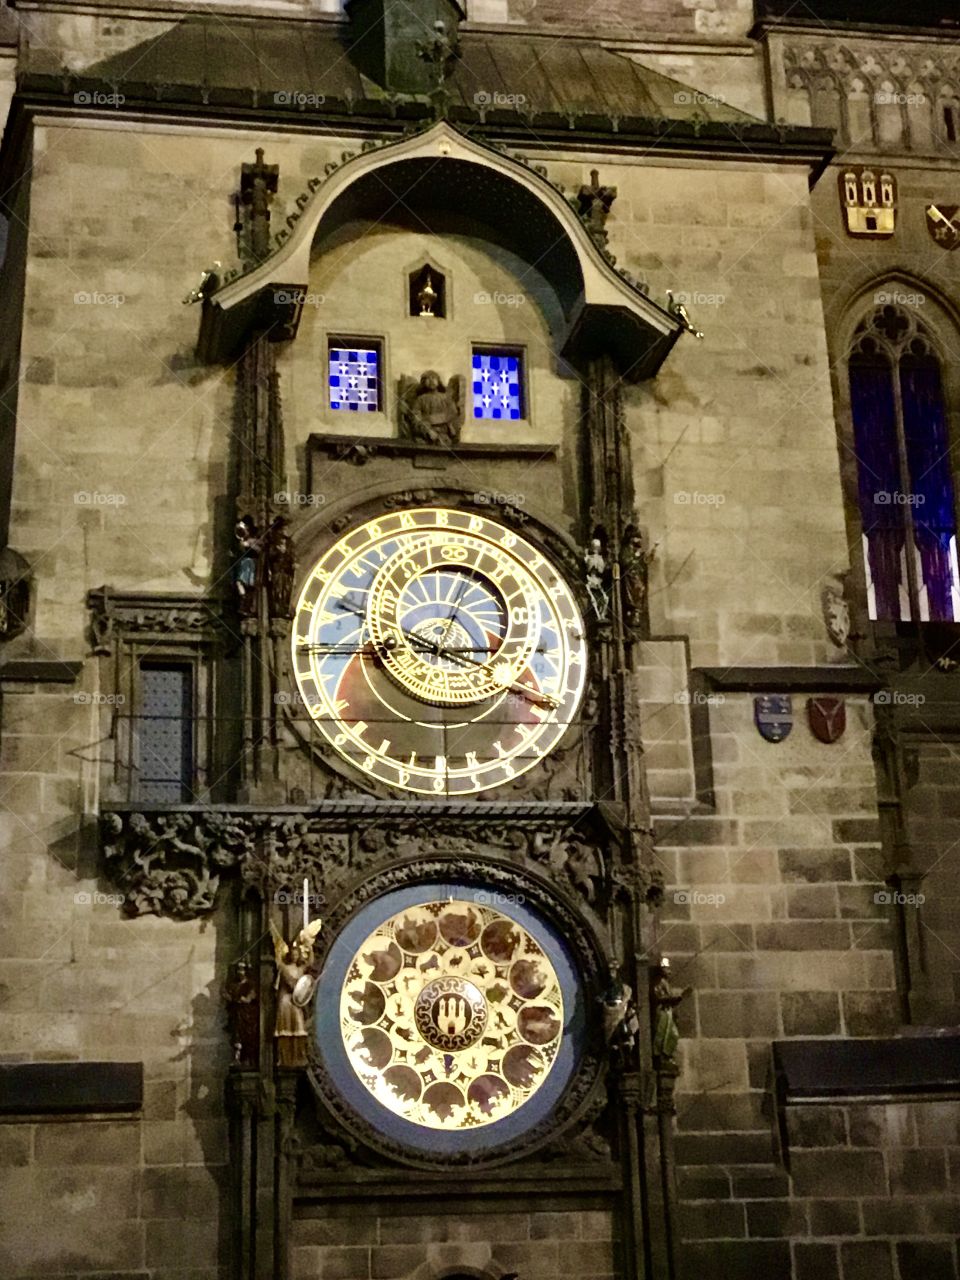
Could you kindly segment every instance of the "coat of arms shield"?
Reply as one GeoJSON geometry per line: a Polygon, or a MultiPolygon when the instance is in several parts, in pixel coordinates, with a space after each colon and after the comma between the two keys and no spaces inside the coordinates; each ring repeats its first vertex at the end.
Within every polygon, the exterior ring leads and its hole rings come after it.
{"type": "Polygon", "coordinates": [[[778,743],[788,736],[793,726],[792,702],[789,695],[762,695],[754,698],[754,717],[757,728],[762,737],[769,742],[778,743]]]}
{"type": "Polygon", "coordinates": [[[960,246],[960,221],[956,218],[960,206],[932,204],[926,208],[926,221],[928,232],[936,244],[945,249],[953,250],[960,246]]]}
{"type": "Polygon", "coordinates": [[[810,697],[807,702],[808,721],[814,737],[826,744],[835,743],[842,735],[846,726],[845,702],[842,698],[831,696],[810,697]]]}

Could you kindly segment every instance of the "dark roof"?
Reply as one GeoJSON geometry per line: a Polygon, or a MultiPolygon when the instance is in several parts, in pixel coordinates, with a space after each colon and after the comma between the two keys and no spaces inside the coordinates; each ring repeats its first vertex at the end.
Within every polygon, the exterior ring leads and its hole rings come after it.
{"type": "MultiPolygon", "coordinates": [[[[169,89],[189,85],[211,90],[255,90],[260,103],[266,105],[277,95],[298,96],[308,107],[320,100],[359,103],[389,99],[384,90],[360,73],[351,60],[347,45],[349,27],[280,20],[221,19],[191,15],[146,41],[75,74],[86,82],[100,78],[109,85],[162,86],[165,101],[177,96],[169,89]]],[[[753,117],[594,43],[543,35],[462,33],[462,55],[448,84],[454,105],[470,110],[502,108],[522,114],[592,115],[686,121],[760,123],[753,117]]],[[[40,46],[25,49],[20,69],[24,76],[60,74],[56,51],[40,46]]]]}

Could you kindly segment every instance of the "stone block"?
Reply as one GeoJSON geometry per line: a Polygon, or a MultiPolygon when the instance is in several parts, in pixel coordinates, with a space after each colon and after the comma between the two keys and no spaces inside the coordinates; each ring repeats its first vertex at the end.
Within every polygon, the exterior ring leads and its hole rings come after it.
{"type": "Polygon", "coordinates": [[[148,1266],[162,1266],[174,1258],[186,1267],[207,1265],[218,1257],[218,1225],[216,1219],[202,1220],[192,1217],[188,1217],[173,1221],[155,1220],[146,1222],[146,1261],[148,1266]]]}
{"type": "Polygon", "coordinates": [[[845,919],[861,919],[870,920],[884,917],[888,908],[881,902],[876,902],[876,895],[884,886],[880,884],[850,884],[837,886],[840,916],[845,919]]]}
{"type": "Polygon", "coordinates": [[[711,1200],[723,1200],[731,1198],[731,1185],[729,1173],[723,1168],[690,1166],[677,1168],[679,1199],[686,1201],[711,1200]]]}
{"type": "Polygon", "coordinates": [[[900,1016],[896,992],[852,991],[842,993],[841,997],[845,1027],[849,1036],[881,1036],[895,1033],[899,1027],[900,1016]]]}
{"type": "MultiPolygon", "coordinates": [[[[380,1220],[372,1215],[338,1214],[324,1213],[323,1216],[296,1217],[292,1233],[297,1245],[325,1246],[336,1245],[359,1246],[380,1243],[380,1220]]],[[[391,1231],[406,1225],[407,1221],[416,1222],[424,1219],[410,1219],[391,1220],[388,1224],[391,1231]]],[[[411,1243],[412,1239],[397,1238],[394,1243],[411,1243]]],[[[436,1217],[437,1225],[445,1220],[436,1217]]]]}
{"type": "Polygon", "coordinates": [[[31,1163],[32,1157],[34,1126],[26,1124],[2,1124],[0,1128],[0,1169],[24,1167],[31,1163]]]}
{"type": "Polygon", "coordinates": [[[896,1253],[900,1280],[955,1280],[957,1274],[952,1243],[946,1242],[917,1241],[901,1241],[896,1243],[896,1253]]]}
{"type": "Polygon", "coordinates": [[[579,1238],[580,1232],[580,1215],[574,1212],[562,1213],[549,1213],[532,1213],[529,1218],[529,1238],[534,1239],[547,1239],[566,1240],[579,1238]]]}
{"type": "Polygon", "coordinates": [[[840,1237],[860,1234],[861,1228],[858,1202],[851,1200],[830,1200],[811,1200],[808,1205],[811,1228],[811,1234],[816,1237],[840,1237]]]}
{"type": "Polygon", "coordinates": [[[913,1109],[918,1142],[922,1146],[960,1146],[960,1101],[954,1100],[943,1102],[919,1102],[913,1109]]]}
{"type": "Polygon", "coordinates": [[[700,1032],[704,1037],[727,1038],[735,1037],[770,1039],[779,1035],[779,1017],[777,994],[764,992],[710,993],[699,992],[697,998],[697,1004],[700,1032]]]}
{"type": "Polygon", "coordinates": [[[838,921],[794,921],[757,924],[756,929],[757,948],[762,950],[807,951],[843,951],[850,946],[850,927],[846,922],[838,921]]]}
{"type": "Polygon", "coordinates": [[[779,1167],[769,1168],[759,1166],[755,1168],[741,1167],[732,1171],[733,1192],[734,1198],[768,1200],[788,1197],[790,1193],[789,1176],[785,1170],[779,1167]]]}
{"type": "Polygon", "coordinates": [[[795,1242],[793,1246],[793,1280],[840,1280],[839,1259],[838,1247],[834,1244],[795,1242]]]}
{"type": "Polygon", "coordinates": [[[833,825],[833,832],[834,840],[839,844],[853,844],[880,843],[879,819],[875,818],[837,819],[833,825]]]}
{"type": "Polygon", "coordinates": [[[680,1249],[681,1275],[699,1280],[756,1280],[760,1277],[786,1277],[791,1274],[790,1245],[785,1241],[743,1241],[684,1243],[680,1249]]]}
{"type": "Polygon", "coordinates": [[[878,1151],[862,1150],[847,1150],[832,1148],[828,1150],[798,1150],[793,1153],[790,1161],[795,1194],[802,1196],[821,1197],[827,1196],[850,1197],[886,1194],[887,1182],[882,1154],[878,1151]]]}
{"type": "Polygon", "coordinates": [[[896,1200],[888,1197],[877,1199],[864,1199],[861,1204],[863,1231],[866,1236],[917,1235],[923,1234],[924,1228],[923,1205],[921,1201],[896,1200]]]}
{"type": "Polygon", "coordinates": [[[844,1110],[839,1107],[814,1105],[810,1106],[795,1106],[787,1108],[787,1131],[791,1147],[823,1147],[844,1146],[847,1142],[846,1119],[844,1110]]]}
{"type": "Polygon", "coordinates": [[[777,851],[781,877],[784,881],[803,882],[843,882],[851,880],[851,859],[849,851],[832,846],[815,848],[782,848],[777,851]]]}
{"type": "Polygon", "coordinates": [[[807,1206],[802,1202],[783,1199],[767,1201],[760,1200],[746,1202],[747,1233],[750,1238],[763,1238],[784,1239],[808,1234],[807,1206]]]}
{"type": "Polygon", "coordinates": [[[772,1135],[762,1133],[729,1133],[725,1134],[678,1134],[676,1140],[676,1153],[678,1164],[687,1165],[750,1164],[770,1163],[774,1157],[772,1135]]]}
{"type": "Polygon", "coordinates": [[[160,1219],[213,1218],[217,1216],[222,1190],[218,1184],[216,1171],[201,1167],[150,1167],[143,1171],[141,1210],[141,1216],[147,1219],[160,1219]]]}
{"type": "Polygon", "coordinates": [[[845,1242],[840,1245],[841,1261],[844,1280],[894,1280],[894,1275],[890,1243],[883,1241],[869,1241],[867,1242],[845,1242]]]}
{"type": "Polygon", "coordinates": [[[832,884],[806,885],[787,888],[786,896],[787,916],[791,919],[828,920],[836,918],[839,913],[837,886],[832,884]]]}
{"type": "Polygon", "coordinates": [[[764,1094],[756,1092],[721,1094],[675,1094],[679,1131],[721,1131],[732,1130],[769,1129],[769,1122],[763,1114],[764,1094]]]}
{"type": "Polygon", "coordinates": [[[942,1193],[947,1188],[947,1170],[944,1149],[926,1148],[913,1149],[899,1148],[887,1152],[890,1192],[893,1197],[908,1197],[942,1193]]]}
{"type": "Polygon", "coordinates": [[[835,992],[805,991],[801,992],[785,992],[780,995],[781,1012],[784,1034],[788,1036],[826,1036],[839,1035],[841,1031],[839,996],[835,992]]]}
{"type": "Polygon", "coordinates": [[[89,1120],[68,1122],[48,1121],[38,1125],[35,1142],[36,1162],[41,1165],[56,1165],[70,1167],[77,1165],[141,1165],[141,1127],[138,1121],[124,1122],[89,1120]]]}
{"type": "Polygon", "coordinates": [[[681,1203],[679,1210],[679,1226],[681,1238],[685,1240],[728,1239],[745,1236],[744,1207],[741,1203],[711,1201],[700,1203],[681,1203]]]}

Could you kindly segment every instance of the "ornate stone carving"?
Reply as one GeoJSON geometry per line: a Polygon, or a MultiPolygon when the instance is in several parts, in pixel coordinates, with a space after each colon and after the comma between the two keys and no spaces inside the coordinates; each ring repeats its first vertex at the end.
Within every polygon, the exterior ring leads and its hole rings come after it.
{"type": "Polygon", "coordinates": [[[617,188],[600,184],[598,169],[592,169],[591,174],[591,183],[581,185],[576,198],[577,210],[592,238],[601,249],[606,247],[608,236],[605,227],[613,204],[617,196],[617,188]]]}
{"type": "Polygon", "coordinates": [[[218,600],[186,595],[115,592],[110,586],[104,586],[88,592],[87,603],[90,612],[90,626],[93,654],[98,655],[112,654],[118,633],[133,633],[211,635],[222,627],[222,603],[218,600]]]}
{"type": "Polygon", "coordinates": [[[826,582],[821,593],[821,603],[825,626],[831,642],[840,649],[845,649],[850,635],[851,627],[850,608],[845,593],[847,573],[826,582]]]}
{"type": "Polygon", "coordinates": [[[479,815],[468,819],[428,817],[410,818],[358,806],[357,811],[341,815],[184,809],[153,812],[106,812],[102,818],[103,844],[107,871],[125,895],[124,909],[131,915],[158,914],[189,920],[212,910],[222,875],[235,872],[268,899],[283,891],[294,892],[307,877],[319,907],[341,898],[358,880],[385,865],[426,856],[445,857],[458,866],[473,858],[489,859],[501,878],[524,870],[549,871],[572,901],[581,900],[595,908],[608,895],[611,882],[603,840],[562,815],[510,820],[479,815]]]}
{"type": "Polygon", "coordinates": [[[158,914],[190,920],[213,909],[221,875],[235,867],[242,856],[253,852],[254,829],[251,822],[226,811],[209,809],[125,814],[107,812],[103,817],[103,849],[108,872],[124,894],[124,911],[131,915],[158,914]]]}
{"type": "Polygon", "coordinates": [[[462,381],[459,376],[450,377],[445,385],[439,374],[432,370],[427,370],[417,379],[405,376],[400,379],[398,399],[400,438],[432,445],[451,446],[459,442],[463,421],[463,400],[462,381]]]}

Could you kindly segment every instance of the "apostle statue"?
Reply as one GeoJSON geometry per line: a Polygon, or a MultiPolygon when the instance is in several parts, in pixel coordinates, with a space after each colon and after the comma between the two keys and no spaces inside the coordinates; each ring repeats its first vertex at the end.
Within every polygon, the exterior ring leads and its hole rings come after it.
{"type": "Polygon", "coordinates": [[[671,984],[671,968],[669,958],[663,957],[651,972],[653,983],[652,992],[654,1011],[653,1043],[652,1047],[655,1064],[659,1070],[676,1068],[675,1056],[680,1037],[675,1017],[675,1009],[690,992],[692,988],[680,989],[671,984]]]}

